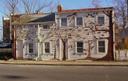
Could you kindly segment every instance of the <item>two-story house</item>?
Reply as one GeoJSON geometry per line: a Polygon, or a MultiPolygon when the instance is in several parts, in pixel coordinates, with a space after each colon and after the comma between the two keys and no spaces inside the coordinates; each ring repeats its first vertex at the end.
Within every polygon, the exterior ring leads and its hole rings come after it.
{"type": "Polygon", "coordinates": [[[110,7],[106,8],[91,8],[83,9],[63,10],[60,4],[58,7],[58,12],[56,13],[43,14],[40,16],[27,18],[30,20],[26,23],[20,24],[16,24],[15,28],[16,30],[16,55],[14,55],[18,60],[18,58],[27,59],[46,60],[58,59],[59,60],[74,60],[81,59],[100,60],[113,60],[114,58],[114,30],[113,19],[114,15],[113,8],[110,7]]]}

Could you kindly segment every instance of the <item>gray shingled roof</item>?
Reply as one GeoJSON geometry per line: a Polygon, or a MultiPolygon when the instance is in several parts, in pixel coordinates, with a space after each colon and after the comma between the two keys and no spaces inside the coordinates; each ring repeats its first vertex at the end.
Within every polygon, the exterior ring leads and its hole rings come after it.
{"type": "Polygon", "coordinates": [[[50,13],[52,14],[49,14],[45,16],[41,17],[31,21],[29,22],[44,22],[55,21],[55,13],[50,13]]]}

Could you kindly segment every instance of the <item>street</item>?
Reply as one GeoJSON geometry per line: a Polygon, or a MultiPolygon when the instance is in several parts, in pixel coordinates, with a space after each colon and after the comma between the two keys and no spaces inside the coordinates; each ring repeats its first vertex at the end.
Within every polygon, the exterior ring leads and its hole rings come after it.
{"type": "Polygon", "coordinates": [[[0,81],[128,81],[128,67],[122,66],[124,67],[118,66],[51,66],[35,65],[0,65],[0,81]]]}

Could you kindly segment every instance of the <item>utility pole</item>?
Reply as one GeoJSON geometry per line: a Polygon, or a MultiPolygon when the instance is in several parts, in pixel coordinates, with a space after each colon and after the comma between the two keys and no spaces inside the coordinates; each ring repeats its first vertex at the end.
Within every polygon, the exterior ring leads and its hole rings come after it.
{"type": "Polygon", "coordinates": [[[126,1],[127,3],[127,19],[128,17],[128,0],[126,1]]]}
{"type": "Polygon", "coordinates": [[[127,15],[126,20],[127,18],[126,22],[126,26],[128,29],[128,0],[126,0],[126,6],[127,10],[126,8],[127,12],[126,10],[127,14],[125,15],[127,15]]]}
{"type": "Polygon", "coordinates": [[[128,0],[126,1],[127,3],[127,24],[128,22],[128,0]]]}

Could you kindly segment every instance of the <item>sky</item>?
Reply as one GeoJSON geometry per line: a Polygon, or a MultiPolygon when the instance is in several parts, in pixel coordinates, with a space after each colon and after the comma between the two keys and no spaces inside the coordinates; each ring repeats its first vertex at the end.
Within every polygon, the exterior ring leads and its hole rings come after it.
{"type": "MultiPolygon", "coordinates": [[[[91,1],[93,0],[57,0],[53,0],[55,5],[56,3],[57,5],[58,1],[59,1],[60,5],[61,3],[63,7],[65,9],[78,9],[85,8],[89,8],[93,7],[92,2],[91,1]]],[[[2,17],[5,16],[6,10],[4,3],[4,1],[7,1],[5,0],[0,0],[0,6],[1,4],[0,11],[0,40],[2,40],[2,32],[3,34],[2,29],[3,31],[2,24],[2,17]]],[[[113,2],[112,4],[113,0],[100,0],[102,1],[101,5],[104,7],[106,7],[113,6],[113,2]]],[[[40,0],[42,1],[44,0],[40,0]]]]}

